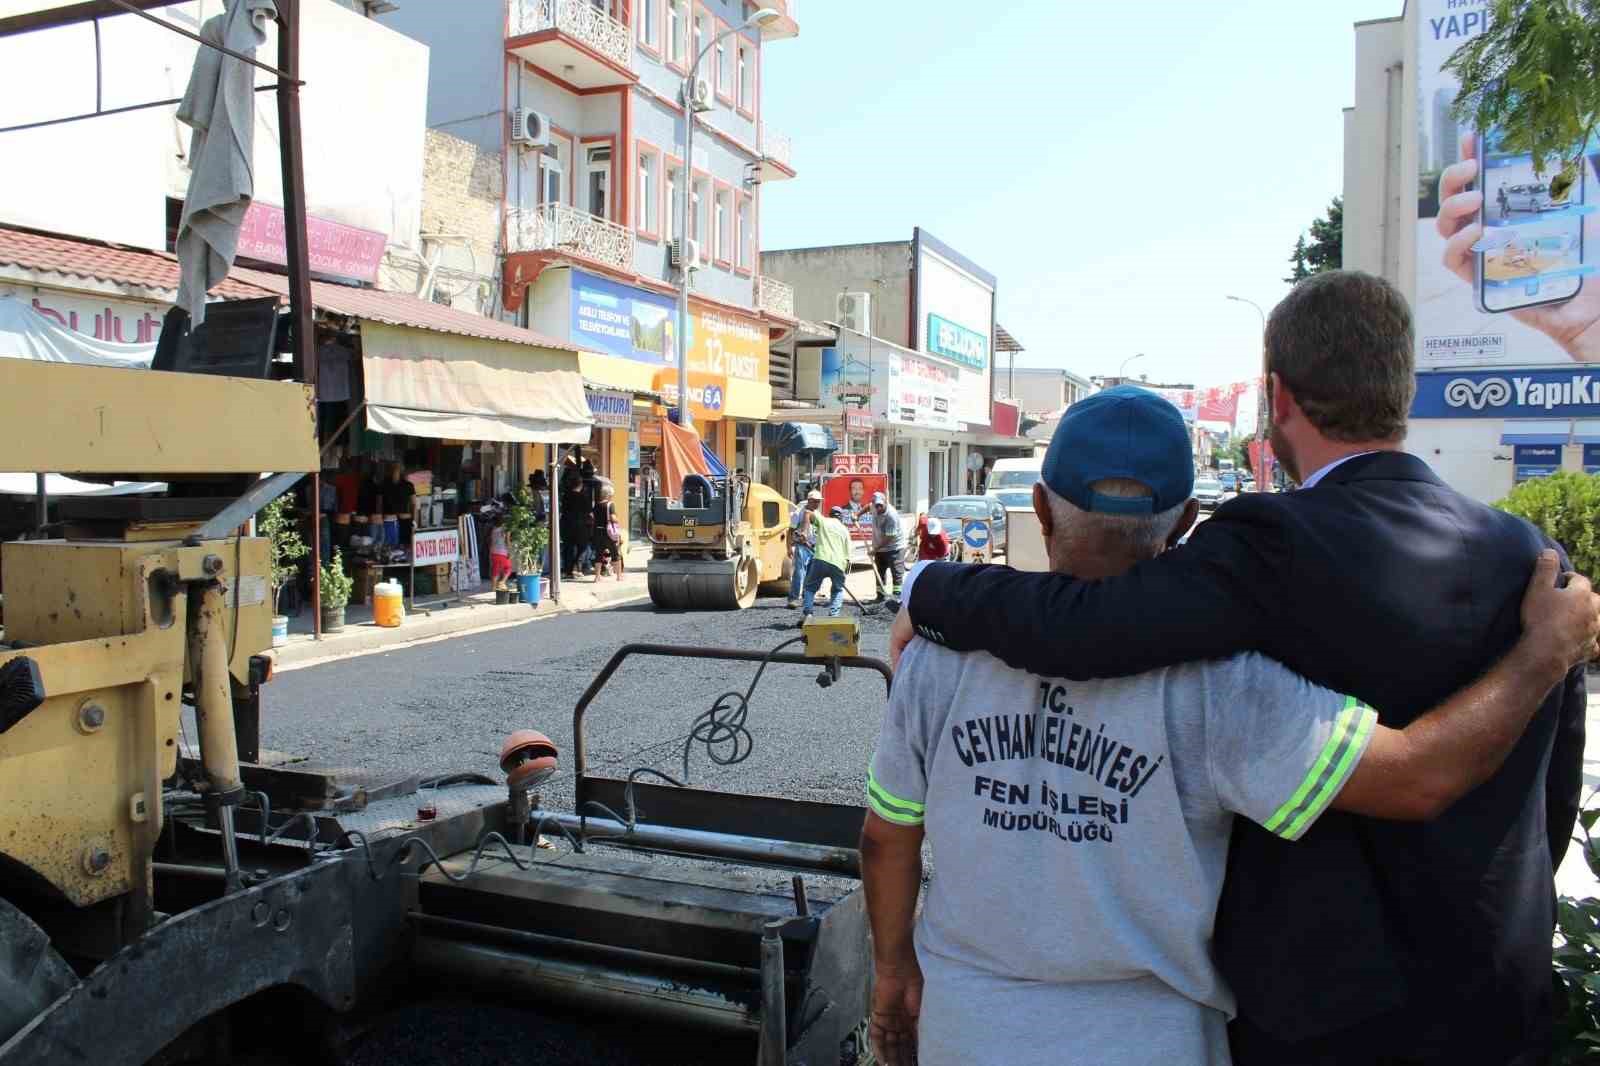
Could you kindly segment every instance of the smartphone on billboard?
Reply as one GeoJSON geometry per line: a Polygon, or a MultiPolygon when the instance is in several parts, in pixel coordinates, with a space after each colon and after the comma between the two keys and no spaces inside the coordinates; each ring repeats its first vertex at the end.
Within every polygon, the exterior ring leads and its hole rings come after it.
{"type": "Polygon", "coordinates": [[[1586,174],[1580,174],[1564,195],[1556,196],[1551,185],[1560,167],[1560,160],[1546,160],[1548,173],[1536,170],[1530,155],[1505,151],[1497,130],[1476,137],[1476,155],[1480,163],[1483,236],[1475,245],[1475,284],[1478,309],[1491,314],[1562,303],[1575,297],[1594,268],[1585,264],[1584,216],[1595,208],[1585,203],[1586,174]]]}

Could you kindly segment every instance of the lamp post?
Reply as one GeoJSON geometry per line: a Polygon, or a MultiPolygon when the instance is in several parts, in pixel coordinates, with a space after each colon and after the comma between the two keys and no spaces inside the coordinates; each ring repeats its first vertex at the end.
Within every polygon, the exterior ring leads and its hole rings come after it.
{"type": "Polygon", "coordinates": [[[1119,384],[1125,383],[1126,378],[1126,371],[1128,366],[1133,362],[1146,357],[1146,353],[1138,353],[1123,361],[1118,374],[1119,384]]]}
{"type": "MultiPolygon", "coordinates": [[[[1258,394],[1258,404],[1256,434],[1257,449],[1255,478],[1257,485],[1257,491],[1266,491],[1267,484],[1265,455],[1264,450],[1265,425],[1267,420],[1266,407],[1266,389],[1267,385],[1264,362],[1263,373],[1258,394]]],[[[1254,301],[1234,295],[1226,295],[1226,300],[1247,304],[1257,310],[1261,323],[1261,331],[1264,353],[1264,339],[1266,324],[1266,317],[1263,309],[1254,301]]]]}
{"type": "MultiPolygon", "coordinates": [[[[677,380],[679,425],[687,429],[692,426],[689,404],[687,359],[688,351],[688,295],[692,269],[686,256],[689,237],[689,213],[693,183],[693,161],[692,148],[697,111],[694,105],[694,85],[700,65],[706,55],[722,40],[751,28],[760,28],[783,16],[773,8],[760,8],[738,25],[713,36],[699,51],[685,76],[681,91],[686,127],[683,168],[683,185],[680,191],[680,222],[676,237],[685,255],[680,257],[680,280],[677,296],[676,344],[678,365],[677,380]]],[[[694,19],[683,29],[686,37],[692,42],[694,33],[694,19]]]]}

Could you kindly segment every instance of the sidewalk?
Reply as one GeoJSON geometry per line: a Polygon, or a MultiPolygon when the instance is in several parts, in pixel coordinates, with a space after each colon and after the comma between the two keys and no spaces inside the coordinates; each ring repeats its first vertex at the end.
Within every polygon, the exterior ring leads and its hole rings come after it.
{"type": "Polygon", "coordinates": [[[647,598],[646,571],[649,555],[647,544],[644,550],[634,547],[629,551],[624,577],[581,577],[560,581],[560,604],[546,598],[535,608],[526,603],[496,604],[494,592],[487,582],[475,593],[454,593],[446,597],[422,597],[416,610],[407,609],[404,622],[397,628],[378,627],[372,622],[372,604],[347,605],[345,629],[337,633],[325,633],[320,642],[312,638],[312,612],[307,608],[290,619],[288,644],[272,650],[275,670],[288,670],[326,660],[396,648],[421,641],[518,624],[566,613],[591,610],[647,598]]]}

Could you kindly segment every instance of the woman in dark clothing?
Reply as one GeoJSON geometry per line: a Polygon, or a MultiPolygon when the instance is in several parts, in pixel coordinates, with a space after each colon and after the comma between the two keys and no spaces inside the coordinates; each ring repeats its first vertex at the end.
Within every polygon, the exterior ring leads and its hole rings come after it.
{"type": "Polygon", "coordinates": [[[581,480],[580,499],[577,512],[581,517],[581,527],[579,533],[579,543],[582,547],[578,562],[580,572],[586,575],[594,575],[597,555],[595,548],[597,535],[596,512],[600,498],[600,484],[593,462],[584,458],[579,465],[581,480]]]}
{"type": "Polygon", "coordinates": [[[582,537],[584,511],[583,480],[579,467],[580,450],[574,446],[563,461],[557,487],[560,500],[559,530],[561,542],[561,570],[564,577],[573,577],[584,545],[582,537]]]}

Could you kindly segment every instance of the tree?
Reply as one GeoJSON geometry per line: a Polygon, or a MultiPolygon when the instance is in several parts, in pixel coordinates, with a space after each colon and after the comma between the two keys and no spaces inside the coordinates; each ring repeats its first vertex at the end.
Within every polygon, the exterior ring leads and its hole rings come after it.
{"type": "Polygon", "coordinates": [[[1304,232],[1299,236],[1290,259],[1292,271],[1284,280],[1291,284],[1323,271],[1340,269],[1342,265],[1342,236],[1343,208],[1342,197],[1335,196],[1331,202],[1324,216],[1312,222],[1310,228],[1311,239],[1308,244],[1304,232]]]}
{"type": "Polygon", "coordinates": [[[1560,170],[1551,181],[1551,198],[1560,201],[1579,179],[1585,150],[1600,126],[1600,0],[1491,0],[1487,30],[1460,46],[1444,66],[1461,80],[1461,88],[1451,110],[1456,119],[1481,131],[1495,131],[1501,147],[1508,152],[1531,154],[1536,173],[1547,173],[1546,162],[1552,156],[1561,162],[1560,170]]]}

